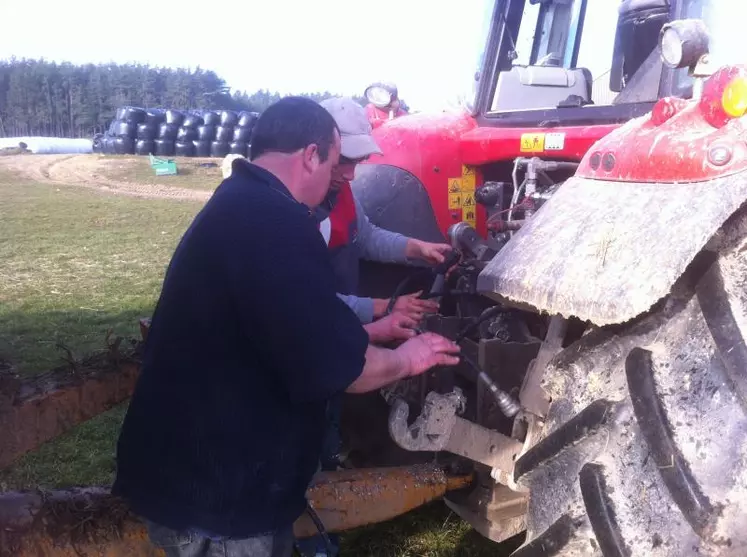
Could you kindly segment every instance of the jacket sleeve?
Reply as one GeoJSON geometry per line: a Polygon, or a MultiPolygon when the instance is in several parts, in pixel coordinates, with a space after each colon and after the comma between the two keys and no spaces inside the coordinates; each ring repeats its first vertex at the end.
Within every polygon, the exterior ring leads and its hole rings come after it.
{"type": "Polygon", "coordinates": [[[367,324],[373,322],[374,312],[373,299],[369,298],[364,298],[351,295],[345,295],[337,293],[338,297],[353,311],[363,324],[367,324]]]}
{"type": "Polygon", "coordinates": [[[358,230],[358,234],[355,241],[361,258],[380,262],[407,263],[406,249],[408,240],[406,236],[377,227],[370,222],[359,202],[355,198],[355,204],[358,230]]]}

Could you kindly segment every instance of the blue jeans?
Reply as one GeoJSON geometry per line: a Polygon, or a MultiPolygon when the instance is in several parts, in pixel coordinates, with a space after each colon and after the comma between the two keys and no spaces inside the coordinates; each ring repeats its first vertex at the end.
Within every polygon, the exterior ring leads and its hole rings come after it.
{"type": "Polygon", "coordinates": [[[292,556],[293,544],[292,526],[281,531],[246,539],[217,538],[193,531],[176,531],[160,525],[144,520],[152,544],[164,550],[167,557],[288,557],[292,556]]]}
{"type": "MultiPolygon", "coordinates": [[[[339,454],[342,446],[340,428],[342,404],[342,394],[330,400],[327,407],[327,423],[320,462],[321,471],[336,471],[339,465],[339,454]]],[[[337,557],[339,553],[339,536],[332,534],[328,534],[333,553],[329,554],[324,540],[321,535],[296,541],[296,547],[303,557],[314,557],[318,556],[331,557],[337,557]]]]}

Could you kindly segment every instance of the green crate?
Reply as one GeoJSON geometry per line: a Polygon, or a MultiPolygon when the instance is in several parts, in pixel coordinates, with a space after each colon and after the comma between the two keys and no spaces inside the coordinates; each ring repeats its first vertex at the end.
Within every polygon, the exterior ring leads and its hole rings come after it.
{"type": "Polygon", "coordinates": [[[177,175],[177,166],[175,161],[171,159],[163,159],[155,157],[151,154],[149,154],[151,167],[154,169],[156,176],[173,175],[177,175]]]}

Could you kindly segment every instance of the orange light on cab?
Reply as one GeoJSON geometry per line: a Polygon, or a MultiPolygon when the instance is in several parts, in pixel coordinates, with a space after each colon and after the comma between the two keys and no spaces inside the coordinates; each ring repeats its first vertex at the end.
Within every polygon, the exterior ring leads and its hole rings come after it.
{"type": "Polygon", "coordinates": [[[717,128],[722,127],[732,119],[741,117],[747,113],[747,66],[728,66],[720,69],[707,79],[704,85],[699,107],[704,117],[709,124],[717,128]]]}

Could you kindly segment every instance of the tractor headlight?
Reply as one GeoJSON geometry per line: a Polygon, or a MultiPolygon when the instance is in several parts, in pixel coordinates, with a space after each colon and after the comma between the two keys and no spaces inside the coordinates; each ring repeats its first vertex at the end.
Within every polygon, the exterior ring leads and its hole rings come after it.
{"type": "Polygon", "coordinates": [[[672,21],[662,27],[659,41],[662,60],[668,66],[672,68],[693,68],[708,51],[709,38],[707,29],[702,20],[695,19],[672,21]]]}
{"type": "Polygon", "coordinates": [[[370,85],[365,91],[364,95],[368,101],[378,108],[386,108],[392,103],[392,93],[386,88],[379,85],[370,85]]]}

